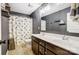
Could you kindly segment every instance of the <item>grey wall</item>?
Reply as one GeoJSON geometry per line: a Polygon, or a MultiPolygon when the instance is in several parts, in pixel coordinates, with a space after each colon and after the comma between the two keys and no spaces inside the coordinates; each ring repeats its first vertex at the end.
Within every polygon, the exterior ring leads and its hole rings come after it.
{"type": "Polygon", "coordinates": [[[31,16],[33,19],[33,34],[39,34],[41,29],[41,19],[39,14],[39,10],[35,11],[35,12],[31,14],[31,16]],[[38,28],[39,26],[39,30],[38,28]]]}
{"type": "Polygon", "coordinates": [[[48,3],[43,3],[37,10],[30,15],[31,18],[32,16],[33,20],[33,34],[39,34],[41,30],[41,19],[40,10],[46,6],[47,4],[48,3]],[[38,28],[39,26],[39,30],[38,28]]]}
{"type": "Polygon", "coordinates": [[[67,20],[67,13],[70,12],[70,8],[67,8],[65,9],[52,14],[48,15],[44,17],[41,18],[44,20],[46,20],[46,28],[47,32],[51,32],[55,33],[64,34],[76,36],[79,36],[79,34],[72,33],[68,33],[66,29],[67,29],[67,22],[66,24],[67,20]],[[64,25],[60,26],[59,24],[54,22],[56,20],[63,20],[64,21],[66,25],[64,25]]]}
{"type": "Polygon", "coordinates": [[[41,17],[39,13],[40,13],[40,9],[46,4],[42,4],[37,10],[33,12],[33,13],[29,16],[33,18],[33,34],[39,34],[41,30],[41,17]],[[39,28],[38,29],[38,27],[39,27],[39,28]]]}

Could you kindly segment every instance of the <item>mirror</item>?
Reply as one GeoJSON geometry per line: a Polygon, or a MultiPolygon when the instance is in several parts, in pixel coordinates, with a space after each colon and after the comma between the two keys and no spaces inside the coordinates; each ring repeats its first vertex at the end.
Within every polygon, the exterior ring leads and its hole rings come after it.
{"type": "Polygon", "coordinates": [[[41,31],[46,31],[46,21],[45,20],[41,20],[41,31]]]}

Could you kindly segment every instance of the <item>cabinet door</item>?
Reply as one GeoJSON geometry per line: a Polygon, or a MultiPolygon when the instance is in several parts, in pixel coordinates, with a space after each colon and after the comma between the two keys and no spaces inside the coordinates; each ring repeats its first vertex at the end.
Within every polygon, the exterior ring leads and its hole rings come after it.
{"type": "Polygon", "coordinates": [[[34,53],[34,54],[38,55],[38,43],[33,40],[32,41],[32,49],[34,53]]]}
{"type": "Polygon", "coordinates": [[[44,54],[44,50],[45,48],[43,46],[39,45],[39,51],[43,56],[44,54]]]}

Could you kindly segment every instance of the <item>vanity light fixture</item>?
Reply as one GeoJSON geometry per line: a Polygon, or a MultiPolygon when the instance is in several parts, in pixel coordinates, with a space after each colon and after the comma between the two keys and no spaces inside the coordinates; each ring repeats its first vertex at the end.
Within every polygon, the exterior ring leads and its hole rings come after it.
{"type": "Polygon", "coordinates": [[[55,23],[60,22],[60,20],[56,20],[56,21],[53,22],[55,23]]]}
{"type": "Polygon", "coordinates": [[[59,25],[65,25],[65,22],[62,20],[56,20],[55,23],[59,23],[59,25]]]}
{"type": "Polygon", "coordinates": [[[64,23],[60,23],[62,24],[58,24],[61,25],[67,25],[64,23]]]}
{"type": "Polygon", "coordinates": [[[62,20],[60,20],[59,25],[65,25],[65,22],[62,20]]]}

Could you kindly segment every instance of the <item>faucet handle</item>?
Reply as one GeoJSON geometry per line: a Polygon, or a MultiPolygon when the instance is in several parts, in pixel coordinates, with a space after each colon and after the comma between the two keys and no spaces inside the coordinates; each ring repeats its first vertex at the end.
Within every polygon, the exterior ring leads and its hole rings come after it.
{"type": "Polygon", "coordinates": [[[64,40],[68,40],[69,38],[69,36],[64,36],[63,38],[64,40]]]}

